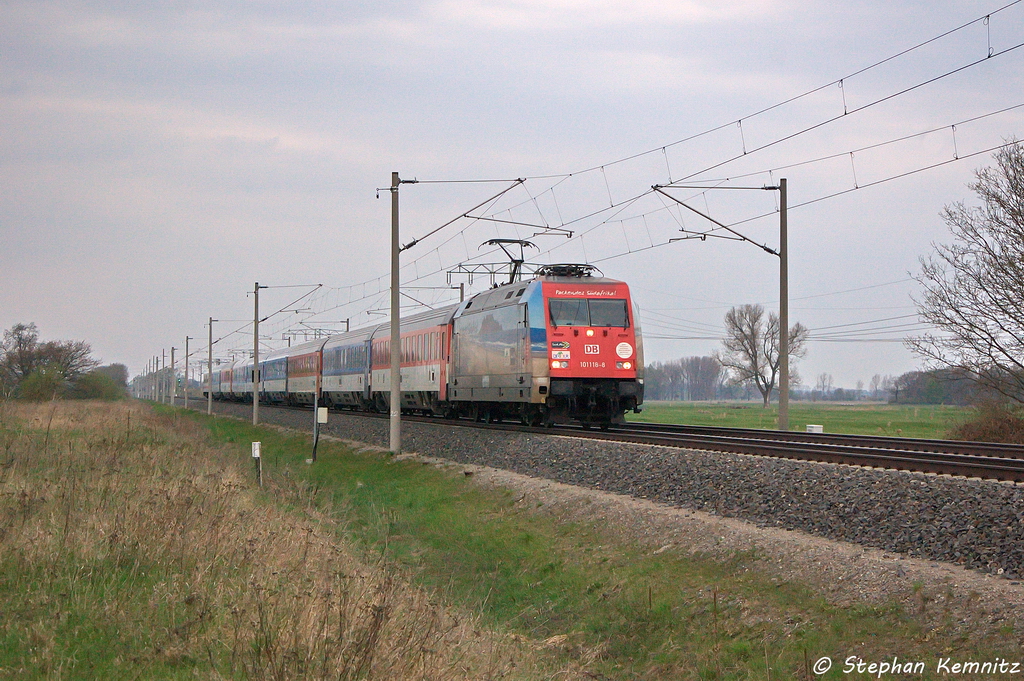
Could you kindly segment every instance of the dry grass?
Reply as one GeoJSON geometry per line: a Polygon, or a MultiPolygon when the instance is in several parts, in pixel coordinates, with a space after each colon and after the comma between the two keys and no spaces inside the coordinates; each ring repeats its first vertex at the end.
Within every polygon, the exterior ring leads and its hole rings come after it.
{"type": "Polygon", "coordinates": [[[342,540],[343,533],[331,516],[312,504],[313,493],[298,484],[260,491],[254,487],[249,464],[234,451],[215,448],[191,419],[158,416],[136,403],[57,403],[43,404],[0,404],[0,647],[0,677],[65,678],[116,676],[177,678],[334,679],[449,679],[547,676],[541,654],[520,639],[480,630],[476,618],[455,613],[409,584],[388,564],[360,559],[342,540]]]}

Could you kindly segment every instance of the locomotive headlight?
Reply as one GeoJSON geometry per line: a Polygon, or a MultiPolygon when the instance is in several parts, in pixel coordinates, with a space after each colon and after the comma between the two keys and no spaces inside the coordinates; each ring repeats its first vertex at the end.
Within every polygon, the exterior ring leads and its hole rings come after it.
{"type": "Polygon", "coordinates": [[[627,370],[632,368],[632,363],[628,361],[623,362],[619,361],[621,362],[616,362],[616,369],[623,369],[627,370]]]}
{"type": "Polygon", "coordinates": [[[588,337],[592,337],[595,335],[595,331],[592,329],[587,329],[586,334],[588,337]]]}
{"type": "Polygon", "coordinates": [[[556,360],[551,362],[551,367],[556,369],[561,367],[561,362],[556,360]]]}

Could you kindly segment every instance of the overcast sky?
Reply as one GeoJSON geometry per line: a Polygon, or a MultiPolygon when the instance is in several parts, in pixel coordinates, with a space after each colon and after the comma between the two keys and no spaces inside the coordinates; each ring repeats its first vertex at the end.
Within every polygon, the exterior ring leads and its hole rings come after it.
{"type": "MultiPolygon", "coordinates": [[[[281,287],[261,292],[263,314],[286,309],[265,322],[266,348],[282,346],[284,333],[348,319],[354,327],[372,322],[387,305],[390,223],[390,172],[425,182],[401,186],[403,242],[422,236],[508,188],[506,193],[459,220],[402,254],[408,296],[432,306],[458,298],[445,273],[461,262],[495,262],[487,238],[529,238],[539,247],[526,254],[534,262],[595,262],[607,276],[628,282],[641,309],[648,361],[708,354],[719,347],[724,313],[735,304],[778,305],[778,259],[749,243],[713,238],[667,242],[714,226],[649,188],[664,183],[758,187],[788,178],[791,316],[817,335],[798,367],[805,385],[830,372],[839,387],[920,366],[898,340],[916,326],[913,275],[933,242],[949,241],[939,213],[951,201],[975,202],[967,185],[992,154],[972,155],[1024,135],[1024,108],[995,113],[1024,103],[1024,47],[1024,5],[1001,2],[662,2],[542,0],[403,2],[60,2],[6,0],[0,14],[0,328],[35,321],[44,339],[86,339],[104,362],[125,362],[134,376],[165,348],[206,344],[208,316],[219,339],[217,355],[251,346],[251,319],[253,282],[281,287]],[[860,74],[866,67],[973,21],[960,30],[860,74]],[[501,180],[493,183],[426,183],[470,179],[501,180]]],[[[774,192],[676,189],[672,195],[773,250],[778,247],[777,197],[774,192]]],[[[469,290],[484,290],[491,282],[477,276],[469,290]]]]}

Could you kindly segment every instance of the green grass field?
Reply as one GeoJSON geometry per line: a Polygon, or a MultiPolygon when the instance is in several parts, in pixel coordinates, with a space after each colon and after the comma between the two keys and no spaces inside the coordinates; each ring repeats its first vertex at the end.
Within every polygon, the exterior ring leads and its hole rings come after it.
{"type": "MultiPolygon", "coordinates": [[[[937,439],[945,439],[950,428],[968,417],[973,412],[969,408],[938,405],[893,405],[877,403],[832,403],[790,402],[790,430],[805,431],[808,424],[822,425],[825,432],[837,433],[937,439]]],[[[767,410],[756,402],[677,402],[652,401],[645,402],[642,414],[627,414],[628,421],[745,428],[776,429],[778,420],[778,405],[773,403],[767,410]]]]}

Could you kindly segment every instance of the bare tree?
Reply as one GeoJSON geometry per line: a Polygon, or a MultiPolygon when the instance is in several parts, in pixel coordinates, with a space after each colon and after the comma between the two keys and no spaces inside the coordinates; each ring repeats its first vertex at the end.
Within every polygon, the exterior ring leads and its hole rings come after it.
{"type": "MultiPolygon", "coordinates": [[[[769,405],[778,378],[780,362],[779,343],[780,339],[778,315],[769,312],[766,319],[763,305],[743,305],[732,309],[725,315],[726,336],[723,340],[724,352],[715,356],[722,366],[732,372],[733,380],[738,383],[752,383],[760,393],[765,407],[769,405]]],[[[793,360],[804,355],[808,329],[798,322],[789,330],[789,355],[792,367],[793,360]]],[[[797,382],[795,372],[791,370],[791,378],[794,386],[797,382]]]]}
{"type": "Polygon", "coordinates": [[[832,375],[828,373],[823,373],[818,376],[817,381],[816,388],[822,399],[827,399],[834,389],[834,380],[832,375]]]}
{"type": "Polygon", "coordinates": [[[90,345],[83,341],[48,341],[40,344],[38,329],[34,323],[14,325],[11,329],[4,331],[2,343],[0,343],[0,392],[5,396],[20,393],[27,380],[35,374],[40,374],[39,381],[42,374],[46,374],[46,382],[56,381],[62,390],[68,387],[86,372],[97,366],[99,362],[92,358],[90,345]]]}
{"type": "Polygon", "coordinates": [[[883,379],[880,374],[873,375],[869,384],[869,388],[872,399],[879,399],[881,394],[883,379]]]}
{"type": "Polygon", "coordinates": [[[981,207],[969,207],[961,201],[945,207],[942,217],[955,240],[952,245],[935,244],[935,256],[921,259],[921,273],[915,278],[925,290],[920,299],[915,299],[921,319],[941,329],[939,334],[928,333],[906,339],[907,346],[937,368],[956,368],[968,371],[982,385],[1018,402],[1024,402],[1024,149],[1018,140],[1012,140],[995,155],[996,166],[975,171],[976,180],[968,186],[982,201],[981,207]]]}
{"type": "Polygon", "coordinates": [[[35,369],[39,362],[38,344],[39,333],[35,323],[24,324],[20,323],[3,332],[3,340],[0,344],[0,368],[12,383],[17,385],[35,369]]]}
{"type": "Polygon", "coordinates": [[[55,368],[66,381],[73,381],[85,372],[98,366],[99,362],[91,357],[91,347],[89,343],[82,341],[49,341],[39,346],[38,353],[41,361],[55,368]]]}

